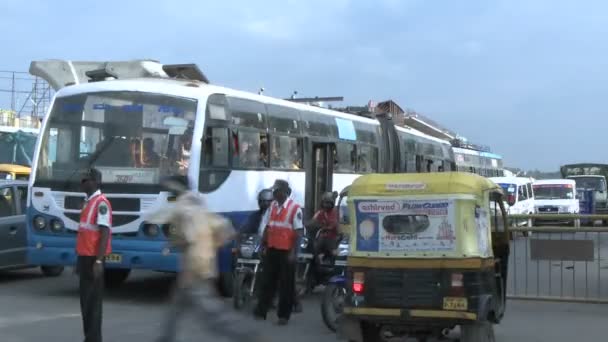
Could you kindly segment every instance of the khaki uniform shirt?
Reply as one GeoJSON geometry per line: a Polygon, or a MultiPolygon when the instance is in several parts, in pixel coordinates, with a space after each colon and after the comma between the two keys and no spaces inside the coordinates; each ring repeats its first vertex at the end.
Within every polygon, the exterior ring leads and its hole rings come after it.
{"type": "Polygon", "coordinates": [[[176,228],[177,234],[171,238],[172,244],[183,247],[183,270],[203,279],[217,278],[217,250],[233,238],[236,233],[231,223],[221,216],[210,212],[205,208],[203,199],[197,193],[188,192],[179,196],[175,202],[145,218],[149,223],[162,224],[170,223],[176,228]]]}

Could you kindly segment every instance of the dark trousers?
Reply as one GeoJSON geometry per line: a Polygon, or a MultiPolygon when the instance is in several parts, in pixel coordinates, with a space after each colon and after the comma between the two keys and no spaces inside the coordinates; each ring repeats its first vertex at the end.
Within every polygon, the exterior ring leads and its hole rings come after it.
{"type": "Polygon", "coordinates": [[[332,252],[336,249],[337,245],[337,239],[332,237],[323,237],[323,236],[318,238],[315,242],[314,248],[314,252],[315,256],[322,255],[320,254],[325,254],[326,258],[328,256],[333,256],[332,252]]]}
{"type": "Polygon", "coordinates": [[[243,314],[235,311],[227,301],[221,299],[214,281],[210,280],[206,280],[196,282],[187,286],[178,286],[175,290],[159,342],[170,342],[174,341],[177,334],[177,324],[180,317],[189,309],[193,309],[198,316],[197,322],[210,332],[235,342],[250,341],[261,341],[260,336],[256,330],[255,322],[250,320],[243,314]]]}
{"type": "Polygon", "coordinates": [[[277,314],[279,318],[285,319],[289,319],[293,309],[295,297],[295,263],[289,262],[289,251],[279,250],[273,248],[269,248],[264,257],[264,268],[262,274],[262,284],[258,305],[255,310],[255,315],[265,318],[269,309],[278,286],[279,294],[279,301],[277,314]]]}
{"type": "Polygon", "coordinates": [[[103,274],[99,278],[95,279],[93,269],[95,263],[96,257],[92,256],[79,256],[77,263],[77,271],[79,275],[79,282],[80,302],[83,326],[84,334],[85,337],[84,342],[102,342],[102,304],[104,285],[104,279],[103,274]]]}

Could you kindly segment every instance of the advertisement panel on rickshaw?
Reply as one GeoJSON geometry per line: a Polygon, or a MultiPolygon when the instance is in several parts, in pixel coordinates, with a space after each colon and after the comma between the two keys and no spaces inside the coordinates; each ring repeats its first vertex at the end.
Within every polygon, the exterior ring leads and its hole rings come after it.
{"type": "MultiPolygon", "coordinates": [[[[396,198],[368,199],[354,199],[356,218],[356,250],[362,252],[378,252],[382,253],[401,252],[453,252],[457,250],[458,231],[457,226],[457,217],[462,216],[461,222],[466,225],[469,220],[463,215],[457,215],[459,209],[467,211],[460,202],[465,201],[456,197],[446,196],[442,198],[428,198],[420,197],[412,199],[396,198]]],[[[491,255],[489,237],[490,216],[485,208],[475,206],[475,227],[478,252],[482,255],[491,255]]],[[[464,207],[473,207],[466,204],[464,207]]]]}

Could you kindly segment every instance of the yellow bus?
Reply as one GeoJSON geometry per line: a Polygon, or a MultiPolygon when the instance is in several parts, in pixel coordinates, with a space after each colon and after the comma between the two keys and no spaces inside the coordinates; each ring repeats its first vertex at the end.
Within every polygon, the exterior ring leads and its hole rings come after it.
{"type": "Polygon", "coordinates": [[[32,128],[5,126],[0,126],[0,180],[28,180],[31,170],[32,159],[39,130],[32,128]]]}

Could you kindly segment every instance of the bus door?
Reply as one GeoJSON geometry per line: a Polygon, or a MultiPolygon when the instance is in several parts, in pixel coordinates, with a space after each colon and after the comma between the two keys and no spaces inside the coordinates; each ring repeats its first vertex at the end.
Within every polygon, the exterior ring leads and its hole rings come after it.
{"type": "Polygon", "coordinates": [[[313,216],[315,211],[320,207],[320,200],[323,193],[332,190],[333,171],[335,147],[335,143],[309,141],[305,161],[306,180],[305,193],[305,216],[308,220],[313,216]]]}

